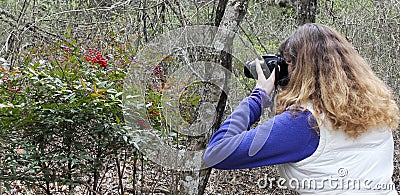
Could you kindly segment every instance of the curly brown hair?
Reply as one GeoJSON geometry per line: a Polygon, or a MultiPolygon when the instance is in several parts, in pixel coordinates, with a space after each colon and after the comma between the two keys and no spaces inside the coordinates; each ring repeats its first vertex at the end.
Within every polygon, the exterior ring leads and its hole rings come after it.
{"type": "Polygon", "coordinates": [[[316,119],[319,124],[326,122],[321,120],[319,116],[323,113],[330,122],[334,129],[342,130],[351,137],[357,137],[368,130],[371,127],[382,125],[387,126],[394,130],[399,126],[399,109],[388,86],[374,74],[367,61],[363,59],[348,41],[335,30],[325,25],[313,23],[301,26],[280,45],[279,52],[291,64],[290,81],[287,87],[278,95],[277,102],[277,114],[281,113],[286,110],[289,106],[294,105],[306,107],[307,103],[311,103],[315,111],[316,119]]]}

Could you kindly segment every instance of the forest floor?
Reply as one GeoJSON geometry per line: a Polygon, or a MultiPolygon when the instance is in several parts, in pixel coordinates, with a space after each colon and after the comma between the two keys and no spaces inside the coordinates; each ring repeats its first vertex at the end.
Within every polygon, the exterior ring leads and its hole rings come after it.
{"type": "MultiPolygon", "coordinates": [[[[270,180],[278,181],[279,175],[276,166],[239,170],[219,170],[213,169],[206,187],[204,194],[225,194],[248,195],[275,194],[279,195],[284,194],[297,194],[296,192],[280,188],[276,182],[271,184],[270,180]]],[[[179,182],[184,176],[173,170],[169,170],[148,161],[144,162],[139,161],[134,164],[131,162],[126,162],[124,172],[122,179],[124,195],[131,194],[181,194],[179,187],[182,186],[179,182]]],[[[73,194],[101,194],[121,194],[121,189],[119,184],[118,175],[114,165],[110,162],[106,171],[101,180],[101,185],[96,189],[97,193],[88,190],[90,185],[83,185],[75,187],[73,194]]],[[[5,187],[0,183],[1,187],[0,194],[42,194],[43,192],[37,188],[29,188],[21,181],[15,181],[11,183],[11,190],[7,191],[5,187]]],[[[395,137],[394,173],[392,178],[398,192],[400,193],[400,132],[394,132],[395,137]]],[[[51,186],[52,194],[68,194],[68,186],[58,186],[57,184],[51,186]]]]}

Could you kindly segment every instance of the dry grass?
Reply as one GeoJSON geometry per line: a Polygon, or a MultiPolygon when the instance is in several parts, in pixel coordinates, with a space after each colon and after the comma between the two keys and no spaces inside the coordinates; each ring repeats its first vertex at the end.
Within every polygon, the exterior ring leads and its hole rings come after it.
{"type": "Polygon", "coordinates": [[[400,127],[393,133],[394,137],[394,148],[395,146],[394,155],[394,168],[393,177],[392,177],[396,187],[397,192],[400,193],[400,127]]]}

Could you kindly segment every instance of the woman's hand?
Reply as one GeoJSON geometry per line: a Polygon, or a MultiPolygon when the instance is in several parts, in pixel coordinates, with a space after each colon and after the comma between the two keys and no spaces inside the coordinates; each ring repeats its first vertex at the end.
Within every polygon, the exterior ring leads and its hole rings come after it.
{"type": "Polygon", "coordinates": [[[268,79],[266,79],[260,64],[260,61],[257,59],[255,60],[256,64],[256,71],[258,76],[257,85],[256,83],[256,88],[260,88],[265,90],[269,96],[271,95],[272,91],[273,91],[275,86],[274,87],[275,77],[275,69],[273,70],[268,79]]]}

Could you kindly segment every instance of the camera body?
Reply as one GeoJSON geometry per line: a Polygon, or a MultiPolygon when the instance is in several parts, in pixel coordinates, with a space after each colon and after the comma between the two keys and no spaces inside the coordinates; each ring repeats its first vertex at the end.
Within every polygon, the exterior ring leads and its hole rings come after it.
{"type": "MultiPolygon", "coordinates": [[[[268,78],[274,69],[276,68],[275,73],[275,86],[279,85],[281,86],[285,86],[288,84],[289,80],[288,69],[288,65],[284,59],[280,55],[270,54],[263,54],[265,55],[261,55],[263,59],[264,60],[259,62],[266,78],[268,78]]],[[[252,62],[247,62],[244,68],[244,72],[245,76],[249,78],[258,79],[257,74],[255,61],[250,61],[252,62]]]]}

